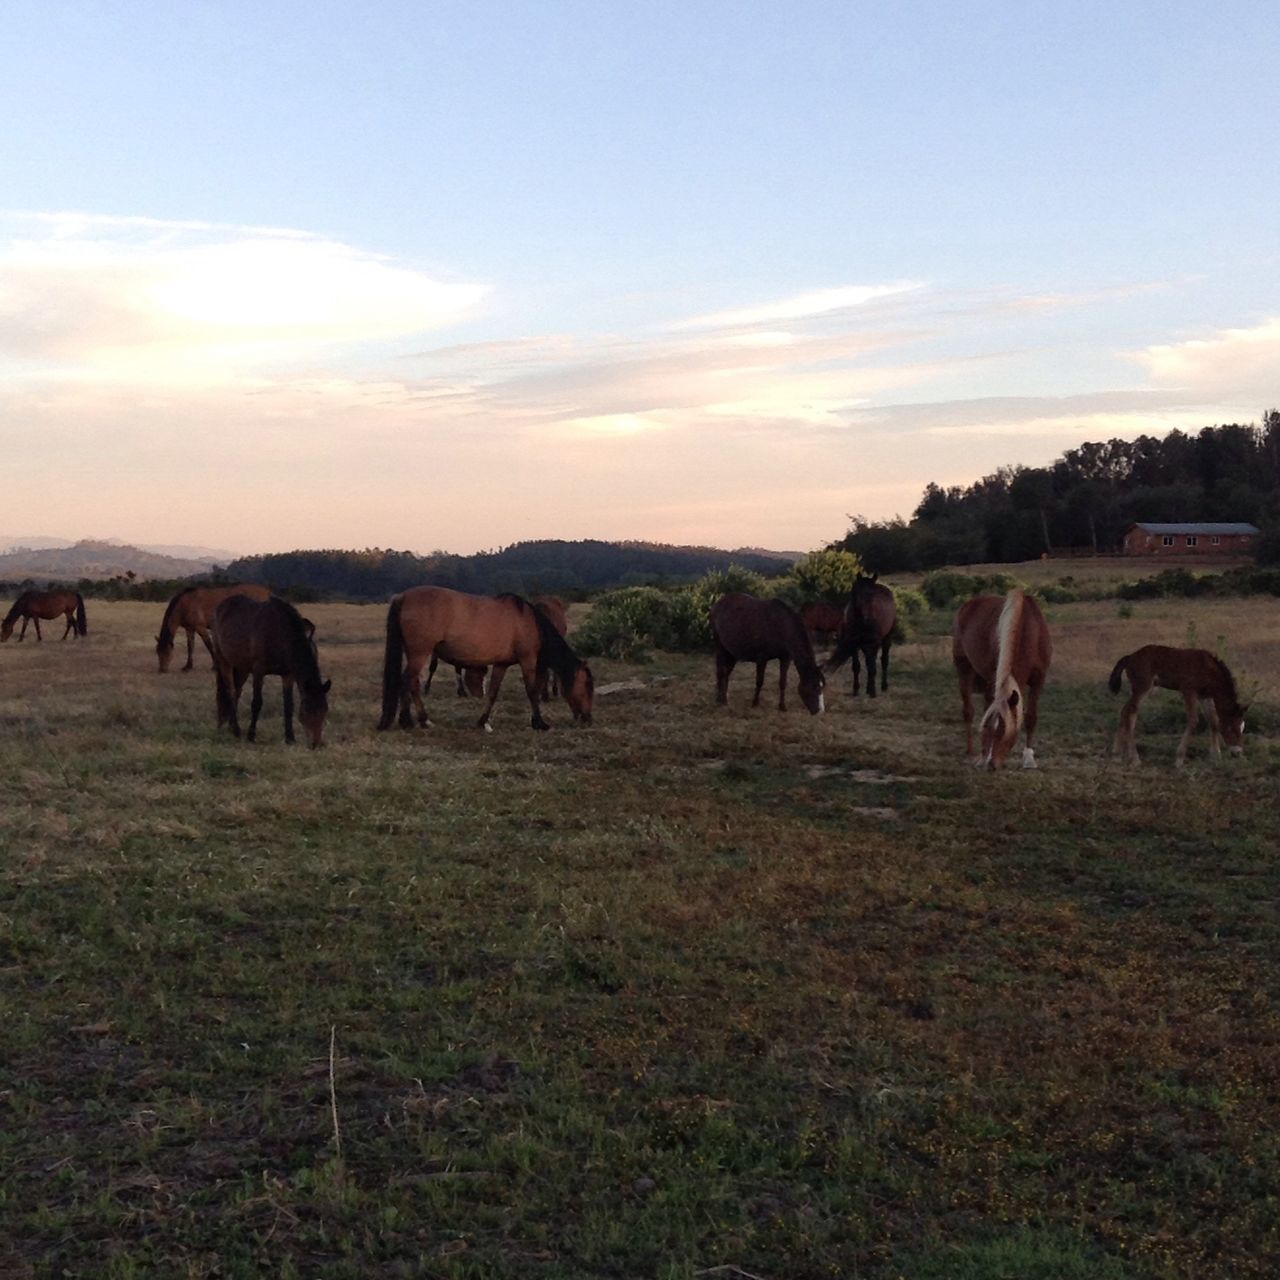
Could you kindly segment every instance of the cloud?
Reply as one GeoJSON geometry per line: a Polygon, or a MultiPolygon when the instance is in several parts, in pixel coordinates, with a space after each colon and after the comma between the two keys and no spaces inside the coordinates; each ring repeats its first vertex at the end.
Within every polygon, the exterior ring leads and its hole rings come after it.
{"type": "Polygon", "coordinates": [[[107,218],[70,214],[27,219],[27,235],[12,237],[0,250],[0,357],[52,372],[115,374],[132,379],[187,377],[195,370],[229,372],[307,345],[369,342],[413,335],[449,323],[476,306],[487,293],[484,285],[443,281],[381,255],[298,232],[133,218],[107,218]]]}
{"type": "Polygon", "coordinates": [[[1149,346],[1134,353],[1132,357],[1146,369],[1153,382],[1166,387],[1183,388],[1214,395],[1245,396],[1256,408],[1277,396],[1277,372],[1280,368],[1280,318],[1269,318],[1253,326],[1218,330],[1209,337],[1149,346]]]}
{"type": "Polygon", "coordinates": [[[912,292],[923,287],[917,282],[902,281],[890,284],[841,286],[810,291],[772,302],[750,307],[721,311],[680,321],[670,326],[674,330],[717,328],[735,328],[807,319],[861,306],[879,299],[912,292]]]}

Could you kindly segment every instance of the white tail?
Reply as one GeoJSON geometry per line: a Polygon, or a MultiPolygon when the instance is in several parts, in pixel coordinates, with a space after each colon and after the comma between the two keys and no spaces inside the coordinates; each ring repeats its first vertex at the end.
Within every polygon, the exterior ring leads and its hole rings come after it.
{"type": "Polygon", "coordinates": [[[997,624],[998,642],[998,655],[991,702],[984,715],[981,724],[984,730],[992,720],[999,719],[1003,722],[1003,739],[1008,740],[1017,737],[1022,725],[1024,697],[1012,673],[1012,667],[1025,599],[1022,591],[1015,589],[1008,593],[997,624]]]}

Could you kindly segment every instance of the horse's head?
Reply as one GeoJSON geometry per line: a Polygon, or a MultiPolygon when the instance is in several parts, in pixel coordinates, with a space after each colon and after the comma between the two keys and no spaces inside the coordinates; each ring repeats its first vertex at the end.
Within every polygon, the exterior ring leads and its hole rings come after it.
{"type": "Polygon", "coordinates": [[[1243,754],[1243,744],[1247,706],[1242,706],[1237,702],[1224,714],[1219,715],[1221,733],[1224,741],[1232,755],[1239,756],[1243,754]]]}
{"type": "Polygon", "coordinates": [[[163,629],[156,637],[156,652],[158,657],[159,671],[165,674],[169,669],[174,649],[173,635],[167,630],[163,629]]]}
{"type": "Polygon", "coordinates": [[[299,717],[311,748],[321,747],[324,722],[328,711],[327,695],[331,687],[331,681],[327,680],[317,687],[302,690],[299,717]]]}
{"type": "Polygon", "coordinates": [[[825,709],[825,699],[824,695],[825,679],[820,669],[815,667],[812,673],[800,677],[798,687],[799,695],[804,705],[811,714],[821,714],[825,709]]]}
{"type": "Polygon", "coordinates": [[[14,624],[11,618],[6,618],[0,625],[0,641],[7,641],[10,637],[12,633],[14,624]]]}
{"type": "Polygon", "coordinates": [[[981,749],[978,763],[994,771],[1004,763],[1017,740],[1022,720],[1022,700],[1020,691],[1015,687],[1009,692],[1006,700],[998,699],[991,704],[981,722],[981,749]]]}
{"type": "Polygon", "coordinates": [[[592,674],[587,663],[583,661],[578,663],[571,682],[564,685],[563,690],[565,699],[572,712],[575,721],[589,726],[592,722],[592,712],[594,693],[594,683],[592,674]]]}

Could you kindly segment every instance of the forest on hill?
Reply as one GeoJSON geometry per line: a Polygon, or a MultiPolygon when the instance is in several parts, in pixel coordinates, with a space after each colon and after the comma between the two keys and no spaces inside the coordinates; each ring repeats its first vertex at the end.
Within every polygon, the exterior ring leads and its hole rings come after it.
{"type": "Polygon", "coordinates": [[[831,547],[856,552],[867,566],[885,572],[979,563],[1009,563],[1038,558],[1044,553],[1118,551],[1127,526],[1138,521],[1249,521],[1263,529],[1258,558],[1265,563],[1280,563],[1280,409],[1263,413],[1261,424],[1211,426],[1193,435],[1176,430],[1163,437],[1147,436],[1081,444],[1046,467],[1007,466],[967,486],[942,487],[930,482],[910,520],[870,521],[854,515],[851,530],[831,547]]]}
{"type": "Polygon", "coordinates": [[[749,549],[729,550],[630,542],[540,540],[517,543],[499,550],[463,556],[440,552],[425,555],[377,548],[362,550],[302,550],[245,557],[232,562],[224,572],[228,579],[263,581],[303,599],[307,594],[353,600],[380,600],[414,585],[439,585],[482,595],[511,591],[529,595],[551,593],[569,597],[582,596],[610,587],[647,584],[662,585],[688,583],[708,572],[736,565],[768,576],[787,572],[796,558],[793,554],[749,549]]]}

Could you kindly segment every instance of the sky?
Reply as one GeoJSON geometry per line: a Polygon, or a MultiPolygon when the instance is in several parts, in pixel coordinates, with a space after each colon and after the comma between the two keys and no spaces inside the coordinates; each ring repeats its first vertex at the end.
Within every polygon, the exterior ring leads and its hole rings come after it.
{"type": "Polygon", "coordinates": [[[721,0],[303,3],[51,0],[7,13],[0,63],[0,532],[206,544],[238,552],[365,546],[468,552],[531,538],[604,538],[809,550],[843,535],[851,516],[909,516],[927,483],[966,484],[1006,464],[1041,465],[1082,441],[1256,420],[1280,398],[1280,119],[1273,86],[1280,57],[1280,13],[1273,1],[1214,3],[728,3],[721,0]]]}

